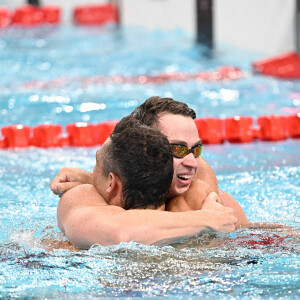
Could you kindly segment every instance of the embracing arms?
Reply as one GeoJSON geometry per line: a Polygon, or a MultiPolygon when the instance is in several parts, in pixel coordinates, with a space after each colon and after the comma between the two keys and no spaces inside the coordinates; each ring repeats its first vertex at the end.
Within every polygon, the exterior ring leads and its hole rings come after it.
{"type": "Polygon", "coordinates": [[[50,185],[50,188],[54,194],[60,195],[64,193],[74,187],[81,184],[94,184],[93,175],[93,173],[91,172],[80,169],[74,168],[62,168],[52,181],[50,185]]]}
{"type": "Polygon", "coordinates": [[[57,210],[57,214],[58,226],[74,246],[87,249],[94,244],[107,245],[117,244],[121,242],[125,242],[134,241],[145,244],[164,244],[169,243],[183,237],[188,237],[196,234],[220,231],[223,232],[233,232],[236,220],[230,208],[224,208],[212,198],[208,198],[206,203],[207,207],[200,211],[192,211],[175,213],[171,212],[152,210],[125,210],[119,207],[107,204],[92,185],[83,184],[75,187],[64,194],[60,199],[57,210]]]}

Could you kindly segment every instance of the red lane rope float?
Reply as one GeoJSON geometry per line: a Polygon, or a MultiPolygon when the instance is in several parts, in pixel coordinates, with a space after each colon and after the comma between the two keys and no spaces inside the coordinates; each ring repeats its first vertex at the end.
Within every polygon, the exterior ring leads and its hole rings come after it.
{"type": "Polygon", "coordinates": [[[4,136],[4,140],[2,144],[5,147],[10,147],[14,148],[19,147],[26,147],[30,146],[30,139],[31,129],[29,126],[19,125],[10,125],[12,126],[3,127],[1,130],[2,135],[4,136]]]}
{"type": "MultiPolygon", "coordinates": [[[[172,81],[186,81],[190,80],[213,81],[211,82],[218,81],[235,80],[240,79],[246,76],[244,72],[238,68],[229,66],[221,66],[216,70],[199,72],[191,74],[185,73],[163,73],[155,75],[150,75],[124,76],[120,75],[108,76],[96,76],[75,78],[63,77],[57,78],[47,81],[40,80],[28,82],[22,85],[21,88],[30,89],[47,89],[59,87],[63,86],[70,83],[80,83],[83,85],[92,85],[113,83],[114,84],[124,84],[128,83],[133,84],[161,84],[172,81]]],[[[14,89],[21,87],[13,87],[14,89]]]]}
{"type": "MultiPolygon", "coordinates": [[[[257,117],[257,126],[253,126],[254,122],[253,118],[248,116],[235,116],[224,119],[216,118],[200,118],[195,120],[199,135],[202,139],[204,144],[221,144],[227,141],[231,143],[247,143],[255,140],[268,141],[277,141],[292,138],[296,139],[300,138],[300,113],[288,116],[276,115],[268,115],[257,117]]],[[[118,121],[109,121],[95,124],[79,122],[66,125],[66,134],[63,134],[63,129],[61,125],[53,124],[45,124],[36,126],[31,129],[29,126],[19,125],[13,125],[2,127],[1,132],[3,137],[0,141],[0,148],[4,149],[9,148],[22,148],[32,146],[48,148],[49,147],[61,147],[66,146],[79,147],[102,145],[113,130],[118,121]]]]}
{"type": "MultiPolygon", "coordinates": [[[[11,25],[25,27],[40,26],[46,24],[56,24],[60,23],[61,17],[61,8],[57,6],[53,5],[36,6],[27,4],[17,7],[14,11],[10,11],[6,6],[0,6],[0,28],[4,28],[11,25]]],[[[106,3],[108,4],[83,5],[75,7],[73,11],[73,20],[76,25],[96,25],[100,26],[109,22],[112,23],[119,23],[119,17],[118,6],[113,3],[106,3]]]]}
{"type": "Polygon", "coordinates": [[[27,27],[38,26],[46,24],[56,24],[60,23],[61,15],[61,10],[58,6],[52,5],[47,5],[39,7],[27,4],[29,5],[23,5],[17,8],[11,15],[11,24],[16,26],[27,27]]]}
{"type": "Polygon", "coordinates": [[[9,26],[11,21],[11,13],[7,7],[1,6],[0,7],[0,28],[4,28],[9,26]]]}
{"type": "Polygon", "coordinates": [[[95,124],[90,124],[83,122],[79,122],[72,124],[67,124],[66,130],[69,135],[69,145],[74,146],[93,146],[103,144],[109,136],[113,130],[118,121],[109,121],[101,123],[94,125],[95,124]]]}
{"type": "Polygon", "coordinates": [[[283,54],[277,56],[265,59],[260,60],[253,62],[252,67],[254,72],[259,73],[265,75],[273,76],[281,78],[300,79],[300,59],[299,55],[295,52],[290,52],[283,54]]]}
{"type": "Polygon", "coordinates": [[[224,142],[224,138],[222,126],[222,119],[209,117],[211,118],[204,118],[196,119],[195,121],[198,131],[200,137],[201,137],[203,144],[220,144],[224,142]]]}
{"type": "Polygon", "coordinates": [[[31,145],[38,147],[58,147],[64,145],[63,140],[64,142],[64,136],[61,136],[62,130],[62,126],[60,125],[48,124],[42,124],[44,125],[40,125],[33,128],[33,136],[31,140],[30,139],[31,145]]]}
{"type": "Polygon", "coordinates": [[[73,20],[76,25],[102,25],[108,23],[119,23],[119,17],[118,8],[116,4],[112,3],[106,3],[108,4],[90,5],[83,5],[75,7],[73,14],[73,20]]]}
{"type": "Polygon", "coordinates": [[[236,116],[229,118],[225,119],[225,139],[231,143],[243,143],[252,142],[254,138],[254,137],[251,126],[253,125],[253,119],[250,117],[245,117],[236,116]]]}

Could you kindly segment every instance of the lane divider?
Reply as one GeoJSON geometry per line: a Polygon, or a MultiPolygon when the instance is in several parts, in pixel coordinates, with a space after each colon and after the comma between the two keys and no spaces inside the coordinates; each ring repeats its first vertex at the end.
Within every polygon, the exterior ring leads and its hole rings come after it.
{"type": "MultiPolygon", "coordinates": [[[[39,26],[48,24],[59,24],[61,20],[61,8],[55,5],[34,6],[29,4],[18,6],[14,11],[10,11],[8,7],[4,6],[0,6],[0,28],[5,28],[10,26],[29,27],[39,26]]],[[[288,52],[270,58],[262,59],[253,62],[252,65],[253,72],[269,76],[273,76],[285,79],[296,79],[300,78],[300,56],[295,52],[288,52]]],[[[112,3],[92,4],[76,6],[73,10],[73,21],[75,25],[94,26],[100,26],[109,23],[115,23],[119,24],[119,10],[117,4],[110,2],[112,3]]]]}
{"type": "MultiPolygon", "coordinates": [[[[59,24],[61,20],[62,9],[58,6],[52,5],[35,6],[35,5],[26,4],[18,7],[14,10],[10,11],[8,7],[4,6],[0,6],[0,28],[5,28],[10,26],[27,27],[33,27],[52,24],[59,24]]],[[[105,3],[101,4],[84,5],[76,6],[73,10],[73,21],[75,25],[101,26],[107,23],[119,23],[119,15],[118,6],[114,3],[105,3]]]]}
{"type": "MultiPolygon", "coordinates": [[[[224,119],[216,118],[199,118],[195,120],[198,129],[199,135],[203,141],[203,144],[221,144],[227,141],[231,143],[248,143],[256,140],[267,141],[279,141],[289,138],[300,139],[300,113],[288,116],[278,115],[271,115],[259,116],[255,127],[253,118],[248,116],[235,116],[224,119]]],[[[64,134],[62,125],[52,124],[46,124],[38,125],[32,128],[29,126],[19,124],[6,126],[1,128],[0,148],[5,149],[13,148],[38,147],[48,148],[51,147],[62,147],[66,146],[79,147],[102,145],[113,130],[118,121],[108,121],[95,124],[83,122],[78,122],[66,125],[66,131],[64,134]]]]}
{"type": "Polygon", "coordinates": [[[105,4],[100,4],[82,5],[75,7],[73,11],[73,20],[76,25],[90,25],[88,26],[102,25],[108,23],[119,23],[119,14],[117,5],[114,3],[107,3],[105,4]]]}
{"type": "Polygon", "coordinates": [[[247,76],[246,72],[243,71],[238,68],[230,66],[220,66],[218,69],[214,70],[195,72],[197,73],[162,73],[155,75],[140,75],[128,76],[116,75],[108,76],[98,75],[87,77],[78,77],[74,78],[66,77],[55,78],[51,80],[37,80],[24,83],[20,85],[11,85],[6,87],[14,90],[19,89],[24,89],[28,90],[35,89],[48,89],[60,87],[70,84],[78,83],[84,86],[107,84],[163,84],[172,81],[183,82],[181,81],[198,80],[212,82],[231,80],[237,80],[247,76]]]}
{"type": "Polygon", "coordinates": [[[31,27],[44,25],[48,24],[56,24],[60,23],[61,17],[61,8],[55,5],[34,6],[34,5],[25,4],[18,7],[13,11],[10,11],[6,6],[0,6],[0,28],[3,28],[11,26],[24,27],[31,27]]]}
{"type": "Polygon", "coordinates": [[[300,59],[299,55],[295,52],[288,52],[268,58],[259,60],[252,63],[252,68],[254,73],[258,73],[263,75],[272,76],[284,79],[300,79],[300,59]]]}

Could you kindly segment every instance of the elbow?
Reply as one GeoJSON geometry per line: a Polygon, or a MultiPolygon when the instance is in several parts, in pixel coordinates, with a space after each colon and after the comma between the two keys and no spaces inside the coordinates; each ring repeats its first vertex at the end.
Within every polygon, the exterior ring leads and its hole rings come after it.
{"type": "Polygon", "coordinates": [[[153,240],[149,234],[152,230],[147,226],[131,226],[127,224],[127,225],[122,224],[115,227],[111,236],[112,240],[111,239],[111,244],[119,244],[123,242],[125,243],[134,242],[144,244],[151,244],[157,240],[153,240]]]}
{"type": "Polygon", "coordinates": [[[111,233],[110,238],[111,238],[110,243],[112,245],[114,245],[119,244],[123,242],[127,243],[134,240],[132,236],[132,231],[128,226],[124,226],[120,225],[121,226],[116,225],[118,226],[115,226],[111,233]]]}

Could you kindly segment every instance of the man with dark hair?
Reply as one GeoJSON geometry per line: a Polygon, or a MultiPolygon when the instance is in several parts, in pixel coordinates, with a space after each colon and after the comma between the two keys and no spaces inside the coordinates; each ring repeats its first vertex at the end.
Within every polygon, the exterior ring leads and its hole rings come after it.
{"type": "MultiPolygon", "coordinates": [[[[124,210],[118,201],[105,202],[106,206],[103,209],[103,196],[97,192],[93,186],[82,184],[87,183],[94,184],[92,173],[77,169],[63,168],[54,179],[50,185],[51,190],[57,194],[69,191],[61,198],[65,200],[67,196],[71,204],[65,205],[65,210],[61,210],[58,205],[58,221],[60,214],[74,215],[71,223],[81,224],[77,219],[81,219],[82,214],[78,216],[72,212],[72,206],[81,207],[81,210],[89,211],[94,206],[102,206],[97,211],[98,217],[96,227],[83,225],[83,228],[77,228],[77,232],[81,231],[88,235],[89,239],[79,244],[87,247],[95,243],[106,245],[133,240],[137,242],[148,244],[153,243],[163,243],[176,238],[200,233],[217,231],[230,232],[234,230],[237,219],[233,213],[238,217],[238,225],[245,225],[250,224],[242,209],[232,197],[219,191],[216,177],[211,168],[200,155],[202,146],[194,120],[196,115],[187,105],[169,98],[152,97],[132,113],[135,118],[161,132],[167,137],[171,145],[174,169],[173,180],[168,195],[168,211],[180,211],[177,213],[173,212],[149,210],[124,210]],[[217,201],[222,201],[225,206],[220,205],[217,201]],[[116,212],[121,214],[116,216],[116,212]]],[[[110,191],[111,183],[108,183],[109,188],[103,191],[110,191]]],[[[66,223],[71,218],[65,217],[66,223]]],[[[134,165],[128,165],[129,168],[134,168],[134,165]]],[[[82,224],[86,221],[89,218],[84,218],[82,224]]]]}
{"type": "Polygon", "coordinates": [[[149,208],[156,209],[164,204],[173,176],[173,158],[171,152],[171,148],[167,139],[164,135],[150,127],[144,125],[134,118],[129,116],[122,119],[116,126],[110,137],[97,152],[96,157],[96,165],[93,172],[94,180],[94,184],[99,193],[103,196],[106,193],[101,193],[103,186],[101,178],[108,178],[111,176],[114,180],[118,180],[122,185],[122,196],[120,203],[124,209],[144,209],[149,208]]]}
{"type": "MultiPolygon", "coordinates": [[[[161,133],[143,124],[132,116],[129,116],[122,119],[116,126],[110,137],[96,153],[96,163],[93,173],[94,185],[87,188],[91,190],[96,189],[100,196],[97,202],[89,202],[85,203],[76,201],[71,189],[62,196],[58,205],[58,223],[60,228],[74,245],[80,248],[85,248],[91,246],[97,233],[98,226],[102,222],[101,217],[102,213],[108,205],[114,205],[125,210],[132,209],[154,209],[165,210],[165,201],[173,176],[173,160],[169,143],[166,137],[161,133]]],[[[86,185],[78,185],[76,192],[78,195],[86,190],[86,185]]]]}
{"type": "Polygon", "coordinates": [[[188,107],[188,105],[182,102],[176,101],[171,98],[164,98],[157,96],[153,96],[148,99],[142,104],[135,109],[131,114],[134,117],[142,122],[142,123],[151,127],[156,127],[158,126],[160,114],[164,113],[165,114],[167,113],[175,115],[180,115],[194,119],[196,118],[196,114],[194,110],[188,107]]]}

